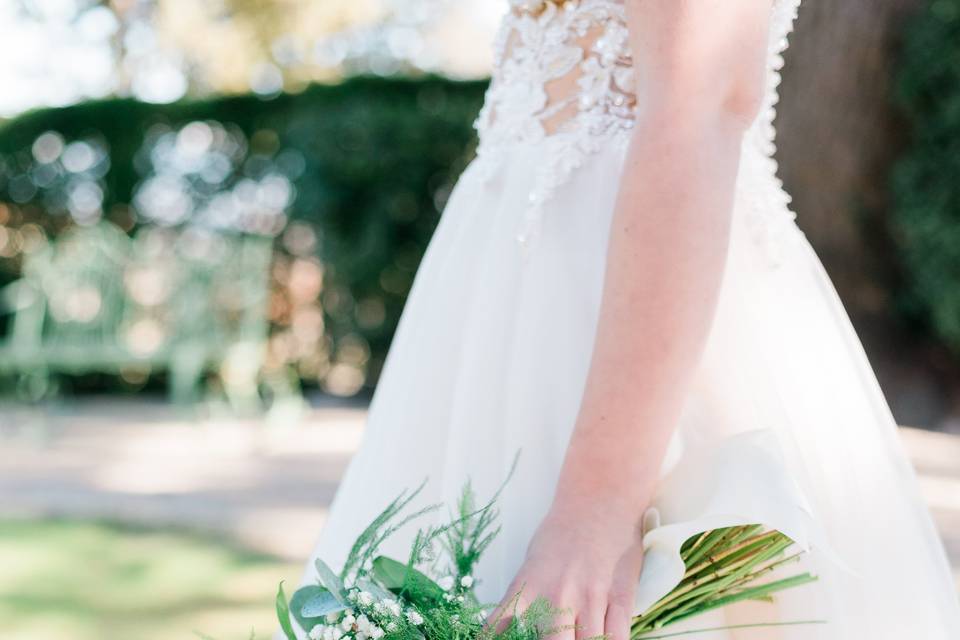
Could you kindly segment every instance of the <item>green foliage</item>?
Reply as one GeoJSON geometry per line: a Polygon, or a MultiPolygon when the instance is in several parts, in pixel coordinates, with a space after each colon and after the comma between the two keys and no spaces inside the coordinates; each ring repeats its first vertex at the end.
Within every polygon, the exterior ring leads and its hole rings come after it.
{"type": "MultiPolygon", "coordinates": [[[[320,586],[305,586],[296,593],[289,607],[302,627],[324,637],[332,632],[345,638],[381,637],[385,640],[542,640],[570,627],[557,626],[563,612],[539,597],[523,612],[516,611],[521,593],[513,594],[510,602],[483,604],[476,599],[472,568],[496,534],[496,503],[506,483],[499,488],[491,500],[478,510],[472,486],[467,482],[450,523],[420,529],[415,536],[407,564],[381,555],[368,564],[364,559],[401,526],[435,509],[431,506],[404,518],[402,513],[424,488],[400,495],[365,529],[349,555],[341,577],[317,560],[320,586]],[[437,583],[416,567],[426,563],[428,549],[442,540],[451,566],[437,583]],[[485,608],[497,605],[492,617],[485,608]]],[[[774,595],[818,580],[808,572],[783,577],[780,570],[800,559],[804,551],[788,552],[795,543],[785,535],[757,524],[715,529],[693,536],[681,546],[680,554],[687,571],[678,585],[641,615],[633,618],[630,638],[640,640],[665,627],[727,605],[746,600],[772,601],[774,595]]],[[[790,626],[822,624],[820,620],[787,622],[790,626]]],[[[699,630],[659,636],[698,634],[699,630]]],[[[777,625],[755,624],[743,628],[777,625]]],[[[287,610],[277,607],[282,616],[287,610]]]]}
{"type": "Polygon", "coordinates": [[[469,482],[464,488],[458,501],[457,508],[459,517],[455,519],[444,537],[444,543],[448,554],[454,565],[454,576],[458,582],[465,577],[472,576],[475,567],[482,555],[500,532],[500,527],[495,525],[499,512],[496,508],[488,508],[478,512],[475,503],[475,495],[469,482]],[[477,512],[476,518],[470,516],[477,512]]]}
{"type": "Polygon", "coordinates": [[[400,519],[400,514],[422,491],[425,485],[425,481],[415,490],[409,493],[405,490],[382,511],[358,537],[351,549],[345,562],[342,573],[343,577],[351,577],[356,573],[362,574],[368,564],[374,559],[381,544],[401,527],[412,520],[433,511],[438,509],[440,505],[431,505],[400,519]]]}
{"type": "Polygon", "coordinates": [[[380,555],[368,563],[365,559],[379,547],[380,543],[410,521],[434,511],[437,507],[429,506],[404,517],[403,512],[420,493],[423,486],[412,492],[405,492],[389,504],[362,533],[348,556],[341,578],[319,560],[317,565],[320,584],[303,587],[295,593],[288,607],[278,605],[278,616],[293,616],[306,631],[321,625],[338,625],[340,629],[350,629],[347,637],[354,637],[353,630],[362,631],[361,623],[378,625],[377,631],[386,640],[540,640],[558,630],[554,625],[559,612],[542,599],[536,600],[525,612],[517,613],[504,606],[488,626],[486,611],[473,592],[473,583],[462,584],[458,567],[473,567],[474,557],[468,565],[461,565],[459,551],[485,548],[495,533],[496,512],[494,506],[502,488],[482,507],[476,510],[474,493],[469,484],[464,489],[455,519],[447,524],[421,529],[415,537],[409,561],[405,563],[380,555]],[[426,559],[426,549],[445,539],[454,573],[448,575],[449,585],[445,588],[415,567],[426,559]],[[332,598],[331,591],[343,593],[332,598]],[[342,607],[341,598],[349,604],[342,607]]]}
{"type": "MultiPolygon", "coordinates": [[[[298,590],[290,602],[288,610],[288,622],[290,612],[304,631],[308,632],[328,614],[341,611],[347,607],[327,589],[317,585],[308,585],[298,590]]],[[[284,621],[281,616],[281,626],[284,621]]]]}
{"type": "MultiPolygon", "coordinates": [[[[309,250],[318,256],[324,270],[321,303],[325,344],[334,362],[344,349],[366,369],[366,386],[374,385],[420,260],[454,182],[472,154],[475,137],[471,124],[482,102],[485,82],[459,82],[433,77],[406,80],[359,77],[338,84],[313,86],[301,93],[265,100],[253,95],[152,106],[127,99],[113,99],[27,113],[0,127],[0,224],[16,228],[32,223],[51,236],[74,224],[66,203],[78,176],[60,168],[55,171],[41,170],[33,146],[42,134],[53,130],[66,142],[83,141],[107,156],[85,175],[101,193],[104,216],[132,232],[145,221],[137,206],[137,191],[158,167],[149,144],[165,132],[176,132],[189,123],[210,123],[236,139],[240,149],[226,177],[214,187],[194,178],[190,193],[207,198],[270,171],[280,172],[291,182],[295,196],[284,212],[290,220],[315,232],[317,242],[309,250]]],[[[0,286],[18,276],[20,259],[0,256],[0,286]]],[[[280,231],[278,247],[298,243],[280,231]]]]}
{"type": "Polygon", "coordinates": [[[960,0],[931,0],[925,10],[908,29],[901,65],[897,73],[899,99],[910,126],[911,145],[896,167],[893,182],[895,199],[894,232],[905,274],[899,302],[909,317],[931,327],[954,350],[960,351],[960,23],[960,0]]]}
{"type": "Polygon", "coordinates": [[[455,584],[461,584],[462,579],[467,578],[472,582],[475,567],[486,550],[499,534],[501,529],[497,522],[500,510],[495,505],[516,471],[520,456],[519,451],[515,456],[507,477],[487,504],[478,509],[475,503],[475,493],[469,480],[465,485],[457,504],[457,516],[452,518],[442,537],[447,554],[453,565],[451,572],[455,579],[455,584]]]}
{"type": "MultiPolygon", "coordinates": [[[[282,581],[278,588],[278,592],[276,598],[276,611],[281,629],[288,640],[296,640],[296,636],[293,630],[290,618],[291,607],[295,606],[294,601],[288,606],[286,596],[282,581]]],[[[309,630],[308,626],[303,628],[309,630]]]]}
{"type": "Polygon", "coordinates": [[[443,596],[443,589],[423,573],[408,565],[384,556],[380,556],[373,561],[373,574],[382,586],[395,594],[409,594],[410,601],[419,606],[426,607],[438,602],[443,596]]]}
{"type": "Polygon", "coordinates": [[[219,537],[199,536],[171,530],[152,530],[136,526],[91,522],[13,520],[0,523],[0,639],[27,638],[34,640],[101,640],[115,638],[125,640],[183,640],[196,637],[198,631],[218,640],[245,640],[255,628],[258,640],[268,640],[277,626],[273,600],[278,581],[298,579],[303,569],[301,563],[289,563],[237,549],[219,537]]]}

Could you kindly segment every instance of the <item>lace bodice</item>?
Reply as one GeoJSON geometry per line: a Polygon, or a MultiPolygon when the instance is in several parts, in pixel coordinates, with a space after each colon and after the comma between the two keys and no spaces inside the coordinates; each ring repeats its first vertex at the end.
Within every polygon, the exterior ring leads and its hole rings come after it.
{"type": "MultiPolygon", "coordinates": [[[[540,162],[528,195],[529,203],[517,237],[525,245],[534,236],[551,196],[590,155],[604,148],[625,148],[642,93],[636,85],[623,0],[510,0],[510,9],[503,21],[495,43],[495,67],[486,100],[476,124],[480,139],[475,170],[483,180],[495,174],[505,154],[516,145],[541,145],[540,162]]],[[[773,123],[782,51],[801,0],[778,0],[773,3],[769,84],[764,109],[745,141],[760,158],[755,161],[771,183],[775,182],[776,164],[772,161],[774,132],[773,123]]]]}
{"type": "Polygon", "coordinates": [[[567,0],[561,3],[542,0],[510,0],[511,8],[503,22],[495,44],[495,70],[484,106],[476,124],[479,134],[478,163],[481,172],[496,168],[498,156],[513,144],[544,144],[543,161],[529,195],[529,208],[518,237],[521,243],[527,243],[539,222],[542,209],[553,193],[590,153],[615,140],[626,141],[625,132],[632,128],[637,100],[634,75],[622,0],[567,0]]]}

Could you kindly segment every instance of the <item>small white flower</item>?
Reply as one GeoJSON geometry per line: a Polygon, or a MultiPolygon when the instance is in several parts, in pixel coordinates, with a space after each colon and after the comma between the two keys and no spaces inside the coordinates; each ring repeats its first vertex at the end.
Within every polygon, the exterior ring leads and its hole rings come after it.
{"type": "Polygon", "coordinates": [[[353,612],[348,612],[340,622],[341,629],[345,631],[351,630],[356,621],[356,619],[352,613],[353,612]]]}
{"type": "Polygon", "coordinates": [[[474,579],[471,575],[466,575],[461,578],[460,582],[461,586],[468,589],[472,587],[474,583],[474,579]]]}
{"type": "Polygon", "coordinates": [[[356,626],[359,632],[365,633],[369,633],[370,628],[373,626],[369,618],[365,615],[359,615],[356,620],[356,626]]]}
{"type": "Polygon", "coordinates": [[[374,599],[372,594],[366,591],[361,591],[357,596],[357,600],[361,605],[365,606],[369,606],[373,603],[374,599]]]}
{"type": "Polygon", "coordinates": [[[417,626],[422,624],[424,621],[423,617],[415,610],[411,609],[406,612],[406,617],[408,621],[412,624],[417,626]]]}
{"type": "Polygon", "coordinates": [[[399,604],[396,600],[390,599],[386,599],[382,601],[383,607],[387,613],[394,617],[399,617],[402,612],[401,608],[399,604]]]}
{"type": "Polygon", "coordinates": [[[454,576],[445,576],[438,581],[438,585],[445,591],[448,591],[453,588],[454,584],[454,576]]]}

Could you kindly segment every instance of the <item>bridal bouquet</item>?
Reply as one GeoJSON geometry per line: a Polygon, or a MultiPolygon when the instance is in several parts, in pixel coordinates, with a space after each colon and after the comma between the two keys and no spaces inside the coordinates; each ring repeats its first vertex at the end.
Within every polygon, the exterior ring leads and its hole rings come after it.
{"type": "MultiPolygon", "coordinates": [[[[339,576],[320,559],[316,563],[320,584],[301,587],[288,602],[281,584],[277,598],[277,612],[282,629],[288,640],[296,640],[292,620],[314,640],[541,640],[560,630],[555,621],[562,612],[540,599],[520,615],[489,618],[488,606],[480,602],[474,592],[473,569],[498,532],[496,498],[478,509],[469,483],[463,490],[455,515],[446,525],[421,529],[415,536],[408,559],[401,561],[381,555],[378,551],[384,541],[409,522],[439,508],[439,504],[410,514],[404,513],[422,488],[399,496],[358,536],[339,576]],[[419,568],[440,567],[442,578],[434,580],[419,568]]],[[[770,574],[783,565],[794,561],[801,555],[787,553],[793,542],[778,531],[766,531],[760,526],[738,526],[704,532],[687,541],[680,551],[687,571],[677,587],[633,621],[631,640],[669,637],[655,634],[663,627],[741,600],[769,600],[773,594],[817,579],[808,573],[772,580],[770,574]]]]}

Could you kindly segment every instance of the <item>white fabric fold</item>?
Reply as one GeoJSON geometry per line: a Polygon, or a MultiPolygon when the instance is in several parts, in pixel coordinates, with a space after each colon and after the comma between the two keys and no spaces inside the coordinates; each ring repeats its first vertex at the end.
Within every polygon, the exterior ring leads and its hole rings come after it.
{"type": "Polygon", "coordinates": [[[831,556],[823,542],[824,537],[812,515],[806,498],[788,472],[774,434],[769,431],[750,431],[687,450],[663,479],[653,504],[644,517],[644,565],[635,599],[635,614],[640,615],[675,588],[683,579],[685,568],[680,552],[683,544],[692,537],[704,532],[725,527],[756,524],[783,533],[805,551],[816,548],[831,556]]]}

